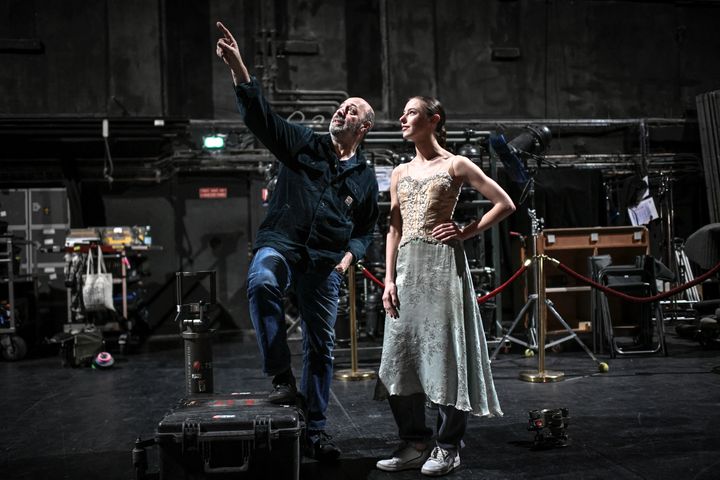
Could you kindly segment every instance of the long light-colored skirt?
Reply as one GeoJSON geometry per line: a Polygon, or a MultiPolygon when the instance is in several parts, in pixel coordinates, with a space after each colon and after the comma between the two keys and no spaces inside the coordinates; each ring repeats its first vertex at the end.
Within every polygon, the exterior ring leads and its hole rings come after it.
{"type": "Polygon", "coordinates": [[[493,381],[485,336],[463,245],[434,244],[421,240],[412,240],[400,247],[398,252],[396,281],[399,301],[399,319],[386,318],[382,356],[379,374],[380,380],[390,395],[406,395],[423,392],[433,403],[453,406],[457,409],[481,416],[498,416],[502,414],[493,381]]]}

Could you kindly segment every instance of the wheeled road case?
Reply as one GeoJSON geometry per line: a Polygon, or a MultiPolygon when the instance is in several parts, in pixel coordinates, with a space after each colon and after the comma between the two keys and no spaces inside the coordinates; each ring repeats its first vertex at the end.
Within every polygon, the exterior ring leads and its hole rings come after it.
{"type": "Polygon", "coordinates": [[[133,462],[137,480],[157,479],[156,473],[148,474],[147,448],[157,445],[159,449],[159,479],[164,480],[188,480],[241,478],[291,480],[299,480],[301,442],[305,431],[305,424],[301,409],[296,406],[282,406],[269,403],[265,394],[240,393],[234,394],[213,394],[212,336],[207,313],[216,302],[214,271],[177,272],[177,318],[185,346],[186,396],[158,424],[154,438],[147,440],[137,439],[133,451],[133,462]],[[209,298],[194,302],[186,302],[183,281],[187,279],[209,279],[209,298]]]}
{"type": "Polygon", "coordinates": [[[166,479],[259,478],[298,480],[301,456],[300,448],[304,422],[301,412],[298,408],[271,404],[265,399],[266,395],[243,393],[242,394],[200,395],[181,400],[177,407],[160,421],[157,428],[155,442],[159,448],[160,479],[166,479]]]}

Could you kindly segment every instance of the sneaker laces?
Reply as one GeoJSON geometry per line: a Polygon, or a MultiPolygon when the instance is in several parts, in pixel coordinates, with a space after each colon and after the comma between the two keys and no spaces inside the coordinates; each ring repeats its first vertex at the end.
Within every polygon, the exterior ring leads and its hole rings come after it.
{"type": "Polygon", "coordinates": [[[438,446],[435,446],[430,455],[430,459],[431,458],[438,461],[445,462],[450,455],[450,452],[438,446]]]}

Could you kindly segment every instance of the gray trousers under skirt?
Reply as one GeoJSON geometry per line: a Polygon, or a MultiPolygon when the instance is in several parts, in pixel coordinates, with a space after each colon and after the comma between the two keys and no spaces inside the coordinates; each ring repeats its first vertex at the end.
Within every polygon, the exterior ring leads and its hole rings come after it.
{"type": "MultiPolygon", "coordinates": [[[[399,431],[399,437],[404,441],[427,443],[431,438],[433,433],[432,429],[426,426],[425,417],[425,396],[422,392],[407,396],[393,395],[389,396],[389,403],[399,431]]],[[[459,410],[451,406],[438,405],[437,436],[436,441],[437,445],[447,450],[458,450],[462,445],[462,439],[466,429],[468,418],[468,412],[459,410]]]]}

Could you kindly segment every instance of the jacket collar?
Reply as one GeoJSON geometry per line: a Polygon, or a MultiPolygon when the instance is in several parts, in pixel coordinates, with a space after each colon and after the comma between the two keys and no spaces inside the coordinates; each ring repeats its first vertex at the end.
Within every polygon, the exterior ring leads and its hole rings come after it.
{"type": "MultiPolygon", "coordinates": [[[[328,132],[320,137],[320,142],[326,156],[331,162],[335,162],[336,165],[339,160],[337,154],[335,151],[331,136],[328,132]]],[[[359,146],[354,153],[357,161],[355,166],[352,167],[345,171],[342,176],[345,177],[351,173],[357,171],[363,171],[367,166],[363,150],[359,146]]],[[[335,164],[330,168],[336,169],[335,164]]]]}

